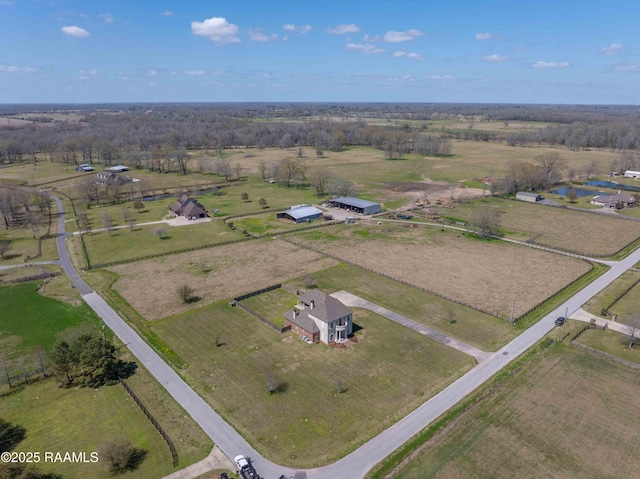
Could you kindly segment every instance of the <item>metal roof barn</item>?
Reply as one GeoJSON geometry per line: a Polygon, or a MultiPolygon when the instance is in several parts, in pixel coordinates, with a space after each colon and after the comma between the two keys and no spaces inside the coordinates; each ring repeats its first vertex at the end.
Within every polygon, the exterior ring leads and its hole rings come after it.
{"type": "Polygon", "coordinates": [[[302,206],[300,207],[292,208],[289,210],[283,212],[277,213],[277,218],[282,218],[287,219],[300,223],[313,220],[319,218],[323,212],[319,209],[315,207],[311,206],[302,206]]]}
{"type": "Polygon", "coordinates": [[[351,210],[366,215],[379,213],[381,210],[381,204],[361,199],[350,197],[341,197],[330,200],[330,204],[335,207],[351,210]]]}

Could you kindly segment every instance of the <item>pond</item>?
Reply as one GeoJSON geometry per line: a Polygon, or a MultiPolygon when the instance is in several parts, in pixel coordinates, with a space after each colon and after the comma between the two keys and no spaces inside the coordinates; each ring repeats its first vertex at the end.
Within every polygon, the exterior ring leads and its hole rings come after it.
{"type": "MultiPolygon", "coordinates": [[[[613,193],[606,193],[606,192],[590,190],[582,188],[573,188],[575,191],[578,197],[594,196],[603,195],[608,195],[613,193]]],[[[569,189],[572,189],[569,187],[564,187],[552,191],[552,193],[564,196],[566,196],[569,189]]]]}
{"type": "Polygon", "coordinates": [[[585,183],[585,185],[603,187],[617,189],[632,191],[640,191],[640,187],[636,186],[617,183],[616,182],[597,180],[593,180],[585,183]]]}

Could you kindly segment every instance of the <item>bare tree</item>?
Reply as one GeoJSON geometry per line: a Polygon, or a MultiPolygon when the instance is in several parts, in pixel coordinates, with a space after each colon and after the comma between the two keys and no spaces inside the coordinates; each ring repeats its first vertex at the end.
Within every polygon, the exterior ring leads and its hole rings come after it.
{"type": "Polygon", "coordinates": [[[631,350],[638,340],[637,334],[640,329],[640,316],[635,315],[629,323],[630,332],[629,339],[629,344],[628,348],[631,350]]]}
{"type": "Polygon", "coordinates": [[[101,215],[102,224],[109,234],[110,236],[111,234],[111,230],[113,226],[113,221],[110,215],[107,211],[103,211],[101,215]]]}
{"type": "Polygon", "coordinates": [[[585,171],[586,179],[590,180],[592,176],[593,176],[599,172],[599,168],[597,163],[594,159],[590,164],[585,167],[585,171]]]}
{"type": "Polygon", "coordinates": [[[578,196],[576,191],[574,188],[570,188],[567,192],[567,199],[572,203],[576,203],[578,196]]]}
{"type": "Polygon", "coordinates": [[[327,191],[329,183],[333,176],[328,170],[324,169],[319,169],[314,172],[311,178],[311,184],[315,189],[318,196],[324,196],[327,191]]]}
{"type": "Polygon", "coordinates": [[[241,177],[242,167],[239,163],[235,163],[234,168],[234,170],[236,174],[236,179],[239,180],[240,180],[241,177]]]}
{"type": "Polygon", "coordinates": [[[142,200],[140,199],[136,199],[134,202],[133,206],[140,214],[140,209],[141,211],[144,207],[144,204],[142,200]]]}
{"type": "Polygon", "coordinates": [[[5,357],[0,357],[0,368],[2,371],[5,381],[11,389],[13,387],[12,376],[12,372],[13,366],[11,362],[5,357]]]}
{"type": "Polygon", "coordinates": [[[215,170],[216,174],[220,176],[224,176],[225,180],[228,181],[231,179],[232,174],[232,170],[230,160],[227,158],[222,157],[215,160],[215,170]]]}
{"type": "Polygon", "coordinates": [[[260,203],[261,208],[264,208],[263,209],[267,207],[267,202],[265,198],[260,198],[259,201],[259,205],[260,203]]]}
{"type": "Polygon", "coordinates": [[[267,393],[271,394],[280,390],[282,384],[277,377],[273,370],[269,370],[266,374],[266,381],[267,393]]]}
{"type": "Polygon", "coordinates": [[[261,159],[258,165],[258,167],[261,177],[262,182],[266,181],[266,174],[268,167],[267,162],[263,159],[261,159]]]}
{"type": "Polygon", "coordinates": [[[43,378],[47,377],[46,371],[47,353],[42,345],[38,345],[34,350],[34,359],[43,378]]]}
{"type": "Polygon", "coordinates": [[[122,210],[122,217],[123,221],[129,224],[131,230],[133,231],[133,228],[135,224],[135,221],[133,216],[130,211],[128,207],[123,207],[122,210]]]}
{"type": "Polygon", "coordinates": [[[11,241],[5,240],[1,241],[0,242],[0,256],[3,260],[5,258],[5,254],[12,248],[12,244],[11,241]]]}
{"type": "Polygon", "coordinates": [[[483,206],[475,212],[472,219],[472,223],[478,231],[481,237],[486,238],[494,234],[499,226],[500,220],[500,214],[499,209],[487,206],[483,206]]]}
{"type": "Polygon", "coordinates": [[[194,292],[193,288],[188,285],[184,284],[179,287],[177,291],[179,296],[183,303],[188,303],[192,300],[194,293],[194,292]]]}
{"type": "Polygon", "coordinates": [[[248,202],[249,200],[249,194],[245,192],[244,191],[241,195],[241,198],[244,202],[248,202]]]}
{"type": "Polygon", "coordinates": [[[159,239],[164,239],[166,235],[166,231],[165,228],[161,227],[160,227],[156,229],[154,233],[159,239]]]}

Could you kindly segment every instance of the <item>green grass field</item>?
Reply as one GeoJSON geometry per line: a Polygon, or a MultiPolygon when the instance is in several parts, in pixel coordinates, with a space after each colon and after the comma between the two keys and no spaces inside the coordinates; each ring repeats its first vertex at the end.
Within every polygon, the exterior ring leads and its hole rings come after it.
{"type": "Polygon", "coordinates": [[[99,320],[86,304],[76,307],[41,295],[37,292],[39,283],[35,282],[20,283],[22,284],[0,286],[0,311],[2,311],[2,320],[0,324],[0,345],[5,344],[4,350],[11,355],[25,353],[40,345],[48,350],[52,348],[61,333],[68,329],[84,325],[97,328],[99,320]]]}
{"type": "MultiPolygon", "coordinates": [[[[277,218],[275,213],[269,214],[239,218],[233,222],[234,224],[253,234],[264,235],[270,235],[282,232],[295,230],[299,228],[309,226],[309,223],[302,223],[298,224],[285,220],[277,218]]],[[[323,223],[323,220],[314,220],[314,224],[323,223]]]]}
{"type": "Polygon", "coordinates": [[[297,303],[297,299],[295,295],[284,289],[281,288],[242,300],[242,303],[255,312],[279,327],[284,327],[284,313],[294,307],[297,303]]]}
{"type": "MultiPolygon", "coordinates": [[[[488,351],[495,351],[515,336],[518,332],[506,322],[404,284],[348,264],[342,264],[313,274],[312,277],[320,288],[329,293],[344,290],[378,304],[462,341],[488,351]],[[454,322],[449,322],[449,312],[453,315],[454,322]]],[[[296,287],[302,288],[302,281],[297,281],[296,287]]]]}
{"type": "Polygon", "coordinates": [[[484,478],[542,477],[599,479],[604,478],[634,478],[640,476],[640,467],[636,411],[640,404],[639,396],[634,393],[640,385],[640,379],[636,371],[606,361],[567,345],[557,345],[540,354],[505,378],[470,409],[412,454],[408,461],[390,476],[399,479],[429,479],[433,478],[460,479],[471,477],[484,478]]]}
{"type": "MultiPolygon", "coordinates": [[[[609,307],[614,300],[624,293],[624,291],[640,278],[640,272],[631,271],[627,271],[612,283],[588,301],[583,307],[586,311],[601,317],[603,308],[609,307]]],[[[618,315],[619,320],[623,317],[634,312],[640,313],[640,303],[638,299],[638,288],[633,288],[635,289],[626,295],[612,307],[610,312],[618,315]]]]}
{"type": "MultiPolygon", "coordinates": [[[[210,222],[184,226],[150,225],[114,230],[110,234],[106,231],[93,233],[83,235],[89,256],[92,265],[137,258],[147,255],[170,252],[199,246],[210,245],[243,238],[240,232],[231,230],[220,220],[214,220],[210,222]],[[162,240],[155,233],[158,228],[164,228],[166,235],[162,240]]],[[[80,238],[74,235],[72,241],[79,244],[80,238]]],[[[81,258],[80,264],[84,264],[84,258],[81,258]]],[[[76,251],[81,251],[78,245],[76,251]]]]}
{"type": "Polygon", "coordinates": [[[630,339],[627,335],[611,330],[589,329],[582,334],[576,341],[580,343],[598,350],[608,353],[626,360],[640,364],[640,344],[634,345],[632,349],[629,349],[630,339]]]}
{"type": "MultiPolygon", "coordinates": [[[[143,413],[120,385],[106,386],[97,389],[83,388],[66,389],[58,387],[54,380],[46,380],[31,385],[18,392],[0,396],[0,416],[11,423],[21,426],[26,430],[26,438],[16,446],[15,451],[39,451],[43,456],[45,451],[60,452],[88,452],[99,451],[110,440],[116,438],[129,440],[134,446],[147,452],[138,469],[120,477],[155,479],[173,472],[171,456],[167,445],[143,413]]],[[[38,466],[42,471],[60,474],[66,479],[84,479],[88,477],[99,479],[113,477],[107,469],[106,460],[99,460],[96,464],[68,463],[45,464],[43,460],[38,466]]]]}
{"type": "Polygon", "coordinates": [[[258,449],[275,462],[310,467],[333,462],[392,424],[471,367],[472,362],[469,357],[367,311],[355,310],[354,317],[359,343],[345,349],[306,344],[293,333],[280,334],[238,308],[232,308],[226,302],[155,323],[151,327],[172,349],[190,364],[180,372],[195,389],[258,449]],[[269,371],[274,372],[285,390],[269,395],[266,388],[266,376],[269,371]],[[216,348],[216,337],[223,344],[216,348]],[[346,392],[339,393],[338,388],[345,388],[346,392]]]}

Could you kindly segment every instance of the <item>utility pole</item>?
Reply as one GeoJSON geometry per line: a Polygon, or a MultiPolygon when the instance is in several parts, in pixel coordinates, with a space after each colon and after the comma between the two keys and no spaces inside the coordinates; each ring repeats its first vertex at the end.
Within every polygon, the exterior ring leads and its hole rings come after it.
{"type": "Polygon", "coordinates": [[[510,321],[509,319],[510,324],[513,324],[514,311],[515,307],[515,300],[513,300],[511,310],[510,317],[510,321]]]}

